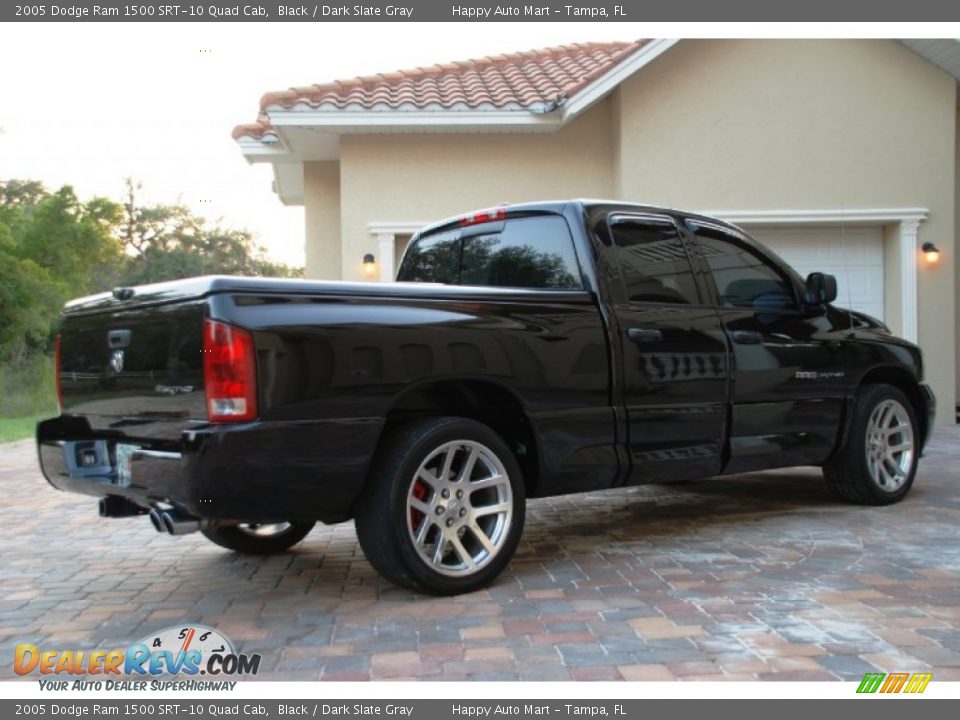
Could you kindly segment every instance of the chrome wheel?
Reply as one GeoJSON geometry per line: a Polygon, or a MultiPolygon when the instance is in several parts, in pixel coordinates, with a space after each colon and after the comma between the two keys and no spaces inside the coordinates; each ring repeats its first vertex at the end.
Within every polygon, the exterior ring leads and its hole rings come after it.
{"type": "Polygon", "coordinates": [[[903,405],[896,400],[888,398],[877,404],[870,416],[866,430],[865,448],[867,468],[871,478],[878,488],[886,492],[894,492],[900,489],[908,479],[913,465],[915,449],[914,432],[909,413],[903,405]]]}
{"type": "Polygon", "coordinates": [[[510,480],[504,465],[494,452],[478,441],[458,440],[441,445],[431,452],[419,467],[410,484],[407,495],[406,513],[409,536],[421,560],[434,571],[449,576],[469,575],[491,563],[506,542],[513,519],[513,495],[510,480]]]}
{"type": "Polygon", "coordinates": [[[282,522],[284,523],[266,523],[262,524],[254,523],[242,523],[236,526],[238,530],[248,535],[255,537],[271,537],[279,535],[291,529],[291,523],[282,522]]]}

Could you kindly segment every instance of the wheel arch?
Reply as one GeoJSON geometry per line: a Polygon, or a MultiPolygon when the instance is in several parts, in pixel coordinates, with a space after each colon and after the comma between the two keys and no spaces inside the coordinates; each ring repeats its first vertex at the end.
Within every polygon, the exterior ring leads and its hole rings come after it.
{"type": "Polygon", "coordinates": [[[378,442],[378,449],[394,428],[406,422],[426,417],[449,416],[470,418],[489,427],[507,443],[521,468],[528,497],[532,495],[540,479],[540,459],[536,430],[519,398],[512,390],[497,382],[483,379],[444,379],[419,384],[406,390],[394,399],[385,415],[385,423],[378,442]]]}
{"type": "MultiPolygon", "coordinates": [[[[862,376],[854,391],[854,395],[867,385],[878,384],[888,384],[901,390],[910,401],[921,432],[921,448],[926,442],[930,434],[929,419],[925,410],[924,398],[919,387],[919,382],[915,376],[904,368],[895,366],[880,366],[871,369],[862,376]]],[[[845,434],[849,429],[849,417],[845,429],[845,434]]]]}

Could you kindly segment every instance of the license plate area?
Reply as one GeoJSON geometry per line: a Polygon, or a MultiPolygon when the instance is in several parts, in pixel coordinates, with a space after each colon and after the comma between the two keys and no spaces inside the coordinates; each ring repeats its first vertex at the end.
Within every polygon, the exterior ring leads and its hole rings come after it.
{"type": "Polygon", "coordinates": [[[122,443],[116,444],[116,484],[121,487],[130,487],[132,480],[132,464],[135,453],[142,448],[138,445],[122,443]]]}

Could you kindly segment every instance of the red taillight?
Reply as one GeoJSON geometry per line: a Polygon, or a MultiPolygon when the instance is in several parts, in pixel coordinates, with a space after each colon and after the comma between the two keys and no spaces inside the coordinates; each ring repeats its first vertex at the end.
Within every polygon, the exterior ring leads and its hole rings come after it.
{"type": "Polygon", "coordinates": [[[257,397],[255,352],[253,338],[249,332],[220,322],[207,319],[204,325],[203,358],[205,390],[209,420],[213,422],[236,422],[252,420],[257,417],[257,397]]]}
{"type": "Polygon", "coordinates": [[[462,217],[459,222],[460,226],[464,227],[489,222],[506,220],[507,214],[505,208],[492,208],[494,209],[484,210],[468,215],[462,217]]]}
{"type": "Polygon", "coordinates": [[[59,411],[62,412],[63,406],[62,377],[61,379],[62,365],[61,337],[58,333],[55,338],[54,346],[55,377],[57,398],[59,411]]]}

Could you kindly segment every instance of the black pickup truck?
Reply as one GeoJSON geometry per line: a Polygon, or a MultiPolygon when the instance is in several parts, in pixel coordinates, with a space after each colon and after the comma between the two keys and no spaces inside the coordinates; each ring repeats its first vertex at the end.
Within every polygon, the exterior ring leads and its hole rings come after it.
{"type": "Polygon", "coordinates": [[[818,272],[803,280],[785,263],[734,226],[700,215],[624,203],[568,201],[498,207],[432,225],[413,237],[393,284],[207,277],[114,291],[68,303],[57,343],[61,416],[38,424],[37,438],[43,474],[58,489],[99,496],[102,517],[148,514],[156,529],[176,535],[199,530],[215,543],[243,553],[279,552],[302,540],[316,522],[334,523],[354,519],[361,547],[376,570],[397,584],[449,595],[481,587],[501,573],[519,542],[528,498],[800,465],[822,466],[828,487],[843,500],[871,504],[893,504],[908,493],[933,422],[935,400],[922,378],[921,352],[868,316],[834,307],[836,280],[818,272]]]}

